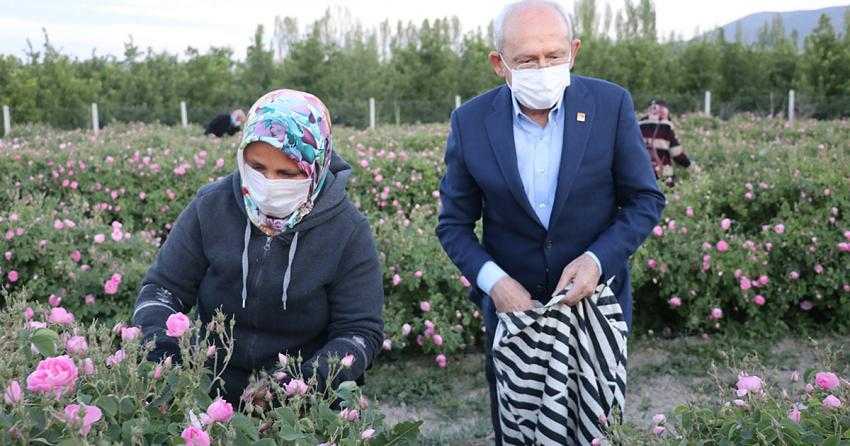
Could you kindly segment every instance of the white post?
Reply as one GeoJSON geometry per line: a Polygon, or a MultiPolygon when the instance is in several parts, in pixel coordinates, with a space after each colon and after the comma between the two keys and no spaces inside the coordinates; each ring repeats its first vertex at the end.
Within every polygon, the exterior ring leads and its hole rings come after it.
{"type": "Polygon", "coordinates": [[[4,133],[4,137],[6,137],[10,134],[11,130],[11,123],[10,110],[8,105],[3,105],[3,113],[4,133]]]}
{"type": "Polygon", "coordinates": [[[459,108],[461,105],[461,96],[459,95],[455,95],[455,108],[459,108]]]}
{"type": "Polygon", "coordinates": [[[795,90],[791,89],[789,91],[788,114],[788,119],[790,123],[793,123],[795,119],[795,90]]]}
{"type": "Polygon", "coordinates": [[[99,131],[99,125],[98,108],[96,103],[92,103],[91,106],[91,111],[92,129],[95,135],[97,135],[99,131]]]}
{"type": "Polygon", "coordinates": [[[376,122],[376,118],[375,99],[373,98],[369,98],[369,128],[374,130],[376,122]]]}
{"type": "Polygon", "coordinates": [[[186,128],[188,125],[187,113],[186,102],[181,100],[180,105],[181,117],[181,121],[182,127],[186,128]]]}
{"type": "Polygon", "coordinates": [[[705,91],[705,100],[704,111],[707,116],[711,116],[711,92],[709,91],[705,91]]]}

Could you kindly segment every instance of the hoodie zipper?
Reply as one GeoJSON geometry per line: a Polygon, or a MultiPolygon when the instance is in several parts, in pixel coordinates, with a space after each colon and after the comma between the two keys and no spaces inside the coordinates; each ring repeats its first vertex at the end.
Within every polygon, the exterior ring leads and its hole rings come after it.
{"type": "Polygon", "coordinates": [[[272,239],[272,237],[267,236],[266,241],[263,248],[263,252],[258,258],[256,264],[256,270],[255,277],[253,283],[252,290],[256,296],[259,284],[262,277],[263,270],[262,266],[270,251],[272,239]]]}

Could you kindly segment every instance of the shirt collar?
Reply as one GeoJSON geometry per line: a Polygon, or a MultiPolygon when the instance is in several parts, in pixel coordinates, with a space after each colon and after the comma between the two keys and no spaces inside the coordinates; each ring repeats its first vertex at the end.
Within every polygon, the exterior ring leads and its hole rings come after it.
{"type": "MultiPolygon", "coordinates": [[[[515,119],[521,117],[529,120],[533,122],[522,110],[518,102],[512,93],[511,95],[513,111],[513,116],[515,119]]],[[[562,96],[549,112],[549,121],[556,119],[559,115],[562,108],[563,96],[562,96]]]]}

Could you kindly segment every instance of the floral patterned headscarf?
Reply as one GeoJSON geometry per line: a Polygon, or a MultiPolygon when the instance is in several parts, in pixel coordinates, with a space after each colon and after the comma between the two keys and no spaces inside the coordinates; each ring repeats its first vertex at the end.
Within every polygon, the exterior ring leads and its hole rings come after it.
{"type": "Polygon", "coordinates": [[[297,225],[311,210],[324,184],[332,156],[331,122],[328,110],[318,98],[308,93],[292,90],[283,89],[270,92],[261,97],[251,108],[244,126],[242,139],[237,152],[237,163],[242,180],[242,193],[247,213],[251,222],[267,235],[274,236],[297,225]],[[251,196],[245,182],[247,167],[244,162],[244,149],[250,144],[259,141],[268,143],[297,163],[298,167],[312,182],[308,199],[289,216],[284,218],[277,218],[263,214],[251,196]]]}

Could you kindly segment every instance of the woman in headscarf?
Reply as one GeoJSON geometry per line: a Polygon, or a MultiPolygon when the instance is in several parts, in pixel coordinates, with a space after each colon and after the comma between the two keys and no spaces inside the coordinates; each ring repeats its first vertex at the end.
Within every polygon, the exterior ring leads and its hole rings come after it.
{"type": "Polygon", "coordinates": [[[254,371],[273,368],[279,353],[303,355],[305,377],[316,373],[323,384],[328,375],[328,357],[355,356],[353,366],[344,370],[333,384],[360,378],[383,342],[383,299],[382,274],[368,221],[348,200],[345,188],[352,168],[333,151],[329,113],[321,101],[311,94],[290,90],[276,90],[265,95],[251,107],[236,156],[238,171],[202,188],[182,212],[142,282],[132,321],[143,329],[145,340],[155,339],[155,349],[150,356],[153,361],[178,353],[177,340],[166,335],[166,319],[175,312],[187,313],[195,306],[199,317],[206,325],[219,307],[227,317],[235,319],[233,355],[224,374],[224,398],[236,404],[254,371]]]}

